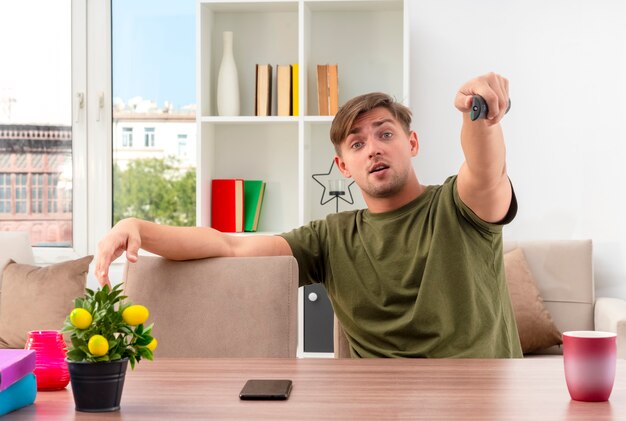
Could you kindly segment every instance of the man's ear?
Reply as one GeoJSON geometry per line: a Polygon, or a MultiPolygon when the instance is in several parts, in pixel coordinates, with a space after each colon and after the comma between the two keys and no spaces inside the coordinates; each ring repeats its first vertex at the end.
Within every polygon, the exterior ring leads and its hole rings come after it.
{"type": "Polygon", "coordinates": [[[351,174],[350,173],[347,169],[345,165],[345,163],[341,157],[337,155],[336,154],[334,158],[335,164],[343,176],[347,178],[351,178],[351,174]]]}
{"type": "Polygon", "coordinates": [[[411,155],[413,156],[417,156],[419,149],[419,144],[418,137],[415,131],[411,131],[409,137],[410,146],[411,150],[411,155]]]}

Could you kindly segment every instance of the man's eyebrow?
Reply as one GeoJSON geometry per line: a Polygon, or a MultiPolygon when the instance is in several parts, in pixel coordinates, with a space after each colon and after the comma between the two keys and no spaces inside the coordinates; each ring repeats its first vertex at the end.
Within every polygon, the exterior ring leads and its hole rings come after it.
{"type": "Polygon", "coordinates": [[[387,123],[393,123],[393,120],[391,119],[382,119],[384,120],[374,121],[372,125],[376,127],[382,126],[383,125],[387,123]]]}
{"type": "MultiPolygon", "coordinates": [[[[385,118],[387,119],[378,120],[373,122],[371,126],[378,127],[379,127],[387,123],[393,123],[393,119],[385,118]]],[[[358,134],[361,130],[357,127],[353,127],[349,132],[348,135],[354,134],[358,134]]]]}

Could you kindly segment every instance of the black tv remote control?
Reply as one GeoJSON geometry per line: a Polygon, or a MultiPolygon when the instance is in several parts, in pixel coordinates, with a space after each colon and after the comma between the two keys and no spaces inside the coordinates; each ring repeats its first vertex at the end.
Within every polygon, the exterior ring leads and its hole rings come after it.
{"type": "MultiPolygon", "coordinates": [[[[478,95],[473,95],[472,100],[472,104],[470,112],[470,118],[473,122],[478,119],[486,119],[488,114],[488,107],[486,102],[482,96],[478,95]]],[[[509,99],[507,108],[505,114],[510,110],[511,106],[511,100],[509,99]]]]}

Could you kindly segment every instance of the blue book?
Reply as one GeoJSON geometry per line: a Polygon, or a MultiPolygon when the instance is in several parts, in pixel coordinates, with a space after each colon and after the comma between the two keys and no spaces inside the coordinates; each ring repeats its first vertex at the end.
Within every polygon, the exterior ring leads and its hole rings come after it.
{"type": "Polygon", "coordinates": [[[10,412],[29,405],[33,404],[36,398],[37,390],[36,378],[34,374],[30,373],[1,392],[0,393],[0,416],[4,415],[10,412]]]}

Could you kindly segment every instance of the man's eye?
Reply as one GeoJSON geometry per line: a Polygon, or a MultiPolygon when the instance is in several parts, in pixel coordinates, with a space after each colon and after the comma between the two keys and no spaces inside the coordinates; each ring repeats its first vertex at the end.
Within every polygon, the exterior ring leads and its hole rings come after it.
{"type": "Polygon", "coordinates": [[[385,132],[382,134],[382,138],[386,139],[390,139],[393,135],[393,133],[391,132],[385,132]]]}
{"type": "Polygon", "coordinates": [[[363,145],[363,143],[361,142],[354,142],[351,146],[352,149],[360,149],[363,145]]]}

